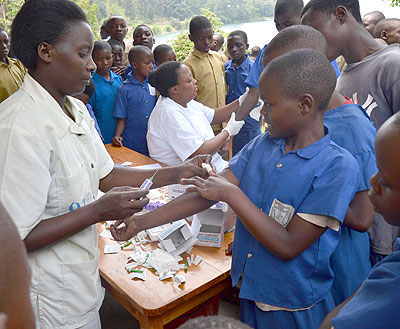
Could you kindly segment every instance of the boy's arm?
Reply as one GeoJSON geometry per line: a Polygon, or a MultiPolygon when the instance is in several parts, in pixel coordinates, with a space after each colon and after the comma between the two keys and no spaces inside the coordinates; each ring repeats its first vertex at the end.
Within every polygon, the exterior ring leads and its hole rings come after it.
{"type": "Polygon", "coordinates": [[[350,204],[345,216],[344,221],[344,225],[359,232],[366,232],[372,224],[374,217],[374,211],[373,206],[368,197],[368,190],[364,190],[356,193],[353,199],[350,204]]]}
{"type": "Polygon", "coordinates": [[[244,98],[240,106],[236,112],[236,120],[244,120],[249,114],[253,108],[257,105],[259,97],[258,93],[258,89],[254,87],[249,87],[249,89],[248,93],[244,98]]]}
{"type": "Polygon", "coordinates": [[[266,248],[277,257],[287,261],[296,257],[308,248],[325,232],[327,228],[317,226],[304,220],[296,214],[295,214],[286,228],[253,204],[238,186],[238,184],[233,185],[226,178],[212,174],[207,180],[197,177],[189,179],[184,179],[182,183],[196,185],[193,187],[189,187],[187,191],[193,191],[198,193],[205,198],[217,201],[224,201],[228,203],[252,235],[266,248]]]}
{"type": "Polygon", "coordinates": [[[226,141],[230,137],[228,132],[226,130],[222,130],[218,135],[213,138],[206,141],[193,153],[189,156],[189,158],[193,158],[195,156],[203,154],[208,154],[212,155],[218,152],[219,149],[223,146],[226,141]]]}
{"type": "MultiPolygon", "coordinates": [[[[237,111],[239,107],[239,100],[236,100],[229,104],[215,109],[215,113],[213,119],[211,123],[212,125],[220,123],[229,119],[232,113],[237,111]]],[[[258,101],[258,97],[257,95],[257,99],[258,101]]]]}
{"type": "MultiPolygon", "coordinates": [[[[183,195],[173,200],[162,207],[145,214],[138,216],[133,216],[123,221],[118,221],[111,228],[112,235],[117,240],[127,240],[131,238],[139,232],[143,230],[169,223],[192,215],[207,209],[216,202],[202,198],[198,193],[192,192],[188,192],[183,195]],[[123,222],[127,225],[118,227],[123,222]]],[[[228,181],[234,186],[240,183],[229,169],[225,169],[221,174],[228,181]]]]}
{"type": "Polygon", "coordinates": [[[112,144],[116,146],[122,147],[123,145],[122,140],[124,139],[121,137],[125,127],[126,123],[126,119],[122,118],[118,118],[117,121],[114,136],[112,140],[112,144]]]}

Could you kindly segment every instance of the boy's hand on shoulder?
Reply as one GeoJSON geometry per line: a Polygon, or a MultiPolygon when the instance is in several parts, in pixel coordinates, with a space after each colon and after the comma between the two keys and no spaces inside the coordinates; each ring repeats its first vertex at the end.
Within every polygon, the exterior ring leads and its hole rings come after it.
{"type": "Polygon", "coordinates": [[[232,195],[232,192],[238,188],[237,186],[229,182],[227,179],[220,175],[213,173],[206,179],[197,176],[192,178],[182,179],[180,184],[187,185],[195,185],[192,187],[187,188],[187,192],[196,192],[206,199],[216,201],[224,201],[229,203],[228,197],[232,195]]]}
{"type": "Polygon", "coordinates": [[[123,145],[122,140],[124,139],[120,136],[117,136],[113,137],[112,141],[112,145],[120,147],[124,146],[123,145]]]}
{"type": "Polygon", "coordinates": [[[178,183],[182,179],[186,178],[190,178],[196,176],[207,178],[209,174],[207,170],[203,165],[203,163],[207,164],[213,168],[213,172],[215,172],[215,167],[211,163],[212,157],[208,153],[204,155],[200,155],[196,156],[191,159],[186,161],[182,164],[177,167],[179,168],[178,175],[178,183]]]}

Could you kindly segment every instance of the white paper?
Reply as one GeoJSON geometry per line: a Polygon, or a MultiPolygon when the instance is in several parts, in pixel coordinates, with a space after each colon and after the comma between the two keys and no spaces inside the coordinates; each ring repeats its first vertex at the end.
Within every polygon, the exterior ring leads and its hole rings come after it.
{"type": "Polygon", "coordinates": [[[104,230],[98,235],[101,237],[112,239],[113,239],[113,238],[110,231],[105,229],[106,230],[104,230]]]}
{"type": "Polygon", "coordinates": [[[118,245],[105,245],[104,250],[104,254],[107,254],[118,253],[118,252],[120,248],[120,246],[118,245]]]}
{"type": "Polygon", "coordinates": [[[190,229],[191,233],[193,237],[197,238],[198,235],[200,231],[201,225],[201,223],[197,216],[198,215],[193,215],[193,218],[192,223],[190,229]]]}

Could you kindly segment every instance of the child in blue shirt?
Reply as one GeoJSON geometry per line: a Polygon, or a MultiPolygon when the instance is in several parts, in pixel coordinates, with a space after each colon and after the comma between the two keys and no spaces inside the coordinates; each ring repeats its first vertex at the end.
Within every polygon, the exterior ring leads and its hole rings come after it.
{"type": "Polygon", "coordinates": [[[122,78],[110,70],[112,65],[113,58],[110,44],[105,41],[95,41],[92,56],[97,68],[92,76],[92,80],[96,86],[94,95],[90,98],[89,103],[91,105],[101,131],[105,144],[111,143],[114,135],[116,121],[113,117],[114,104],[118,88],[122,85],[122,78]]]}
{"type": "MultiPolygon", "coordinates": [[[[376,131],[365,110],[360,106],[350,102],[335,90],[324,116],[324,123],[329,130],[333,141],[350,152],[356,159],[361,170],[361,177],[357,192],[346,214],[342,228],[340,241],[336,250],[331,259],[331,264],[335,277],[331,291],[336,306],[354,293],[367,276],[371,268],[369,258],[370,243],[367,231],[371,225],[374,217],[374,212],[367,195],[370,186],[369,179],[377,171],[373,147],[376,131]]],[[[324,37],[318,30],[302,25],[297,25],[286,28],[273,38],[265,50],[262,63],[265,67],[270,60],[295,49],[309,48],[326,55],[327,43],[324,37]]]]}
{"type": "Polygon", "coordinates": [[[148,120],[156,102],[155,89],[148,84],[148,73],[153,70],[153,54],[149,48],[144,46],[134,46],[129,53],[129,60],[133,70],[127,77],[117,94],[114,111],[114,117],[117,121],[113,140],[113,144],[117,146],[125,146],[142,154],[149,156],[146,137],[148,120]]]}
{"type": "Polygon", "coordinates": [[[172,47],[167,44],[160,44],[155,48],[153,52],[154,56],[155,67],[157,67],[164,63],[171,61],[176,61],[176,55],[172,47]]]}
{"type": "MultiPolygon", "coordinates": [[[[400,322],[400,251],[396,251],[385,258],[374,267],[368,277],[363,283],[357,292],[329,314],[321,325],[322,329],[333,328],[337,329],[356,328],[373,328],[398,329],[400,322]]],[[[398,155],[400,151],[400,114],[397,113],[386,121],[377,132],[375,144],[376,160],[379,171],[371,179],[372,188],[369,192],[369,197],[375,208],[385,219],[390,225],[400,226],[400,159],[398,155]]]]}
{"type": "Polygon", "coordinates": [[[196,185],[187,189],[200,194],[187,193],[169,203],[159,210],[125,220],[125,227],[112,227],[112,235],[119,240],[125,240],[142,229],[195,213],[220,200],[228,203],[238,216],[233,253],[231,275],[234,286],[242,276],[240,295],[241,301],[241,320],[255,328],[265,328],[266,324],[271,328],[317,328],[324,317],[334,305],[329,292],[334,277],[329,262],[339,240],[340,234],[339,230],[350,202],[354,196],[359,178],[358,164],[348,151],[331,142],[328,129],[324,128],[324,112],[336,84],[335,72],[326,57],[315,51],[307,49],[299,49],[270,61],[260,78],[259,85],[260,98],[264,101],[263,113],[268,132],[253,139],[230,161],[229,166],[221,175],[211,174],[207,180],[199,178],[182,180],[182,183],[196,185]]]}
{"type": "MultiPolygon", "coordinates": [[[[226,103],[229,104],[237,99],[246,92],[246,86],[245,81],[249,73],[254,61],[250,59],[246,53],[248,47],[247,36],[245,32],[238,30],[230,33],[227,39],[227,52],[233,58],[224,64],[225,70],[225,74],[228,87],[228,93],[226,99],[226,103]]],[[[233,139],[233,155],[237,154],[242,148],[246,144],[255,137],[261,133],[260,122],[248,116],[245,120],[245,124],[237,135],[233,139]]]]}

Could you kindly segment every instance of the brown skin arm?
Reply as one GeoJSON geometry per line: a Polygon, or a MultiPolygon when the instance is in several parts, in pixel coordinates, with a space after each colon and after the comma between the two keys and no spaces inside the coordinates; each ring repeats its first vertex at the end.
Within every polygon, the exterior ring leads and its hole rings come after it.
{"type": "Polygon", "coordinates": [[[357,291],[353,293],[353,294],[340,304],[327,314],[326,316],[319,327],[319,329],[329,329],[334,328],[332,321],[332,319],[334,319],[342,309],[354,296],[357,293],[358,289],[357,290],[357,291]]]}
{"type": "Polygon", "coordinates": [[[258,89],[253,87],[250,87],[248,93],[244,98],[241,105],[237,111],[236,112],[236,119],[237,121],[244,120],[249,114],[252,109],[257,105],[259,97],[258,93],[258,89]]]}
{"type": "Polygon", "coordinates": [[[126,119],[120,118],[118,118],[116,124],[114,136],[112,140],[112,145],[121,147],[123,146],[122,141],[122,134],[125,128],[126,123],[126,119]]]}
{"type": "Polygon", "coordinates": [[[356,193],[353,199],[350,204],[345,216],[344,225],[359,232],[366,232],[373,223],[374,215],[374,211],[373,206],[368,197],[368,190],[364,190],[356,193]]]}
{"type": "MultiPolygon", "coordinates": [[[[181,180],[185,184],[192,184],[196,186],[187,190],[200,194],[188,193],[170,202],[161,208],[141,216],[133,216],[125,221],[126,227],[117,228],[112,226],[111,231],[116,240],[127,240],[141,230],[157,226],[192,215],[206,209],[218,200],[227,202],[235,212],[253,236],[265,247],[278,257],[284,260],[293,259],[305,250],[326,231],[326,228],[321,228],[305,221],[296,215],[293,218],[286,229],[272,218],[264,213],[251,202],[238,186],[239,182],[230,170],[226,168],[221,175],[212,175],[206,180],[198,177],[181,180]],[[205,200],[200,196],[207,197],[210,201],[205,200]]],[[[122,222],[117,222],[117,226],[122,222]]]]}
{"type": "Polygon", "coordinates": [[[204,142],[194,153],[189,156],[189,158],[191,158],[197,155],[204,154],[210,154],[212,155],[216,153],[222,147],[229,137],[229,133],[227,131],[223,130],[218,135],[211,139],[204,142]]]}
{"type": "Polygon", "coordinates": [[[230,119],[232,113],[237,111],[239,107],[239,102],[240,101],[236,100],[231,103],[227,105],[215,109],[215,113],[213,119],[211,123],[212,125],[222,123],[220,122],[226,121],[230,119]]]}

